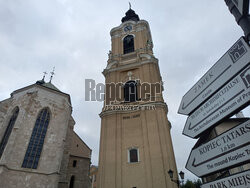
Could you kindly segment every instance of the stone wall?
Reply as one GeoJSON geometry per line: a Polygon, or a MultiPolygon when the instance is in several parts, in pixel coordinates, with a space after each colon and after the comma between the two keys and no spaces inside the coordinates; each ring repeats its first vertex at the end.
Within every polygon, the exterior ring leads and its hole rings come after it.
{"type": "Polygon", "coordinates": [[[4,188],[57,188],[58,177],[58,173],[52,174],[47,174],[49,175],[38,173],[36,173],[18,170],[8,169],[4,166],[0,166],[0,177],[1,187],[4,188]]]}
{"type": "Polygon", "coordinates": [[[1,140],[9,120],[12,114],[12,110],[17,106],[19,107],[19,113],[12,131],[0,161],[0,178],[1,186],[10,188],[13,187],[28,187],[32,188],[37,187],[57,187],[61,164],[69,121],[71,118],[71,111],[72,111],[68,95],[45,88],[35,84],[19,90],[18,90],[12,94],[12,97],[5,102],[1,102],[0,107],[0,133],[1,131],[0,140],[1,140]],[[51,116],[44,142],[43,148],[37,169],[23,168],[21,167],[28,144],[39,112],[45,107],[49,108],[51,116]]]}
{"type": "Polygon", "coordinates": [[[74,177],[74,188],[90,188],[91,186],[91,184],[89,176],[90,164],[90,160],[89,158],[85,158],[76,156],[70,156],[68,167],[68,174],[67,178],[70,183],[70,180],[73,175],[74,177]],[[76,161],[76,165],[74,168],[73,164],[75,160],[76,161]]]}
{"type": "Polygon", "coordinates": [[[72,111],[69,95],[41,86],[35,84],[30,86],[23,88],[13,92],[10,98],[0,102],[0,142],[13,113],[13,109],[18,106],[19,108],[19,113],[1,158],[0,159],[0,187],[7,188],[68,188],[70,184],[70,179],[73,175],[75,177],[74,188],[90,188],[89,172],[91,155],[91,150],[73,130],[74,128],[75,122],[71,115],[72,111]],[[49,108],[50,114],[50,119],[37,169],[25,168],[21,168],[24,158],[37,117],[41,110],[46,107],[49,108]],[[72,167],[73,161],[77,161],[76,166],[72,167]]]}

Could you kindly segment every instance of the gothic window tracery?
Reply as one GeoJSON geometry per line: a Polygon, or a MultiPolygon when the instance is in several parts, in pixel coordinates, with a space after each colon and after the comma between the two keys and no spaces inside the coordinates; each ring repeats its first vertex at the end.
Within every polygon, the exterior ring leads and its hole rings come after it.
{"type": "Polygon", "coordinates": [[[2,155],[6,145],[7,145],[8,140],[13,128],[19,112],[19,108],[17,106],[14,110],[12,115],[10,119],[7,127],[5,131],[2,139],[0,143],[0,159],[2,155]]]}
{"type": "Polygon", "coordinates": [[[23,162],[22,167],[25,168],[30,168],[37,169],[38,164],[42,150],[44,142],[45,137],[50,119],[50,113],[48,108],[45,108],[41,110],[36,120],[35,125],[33,129],[25,156],[23,162]]]}

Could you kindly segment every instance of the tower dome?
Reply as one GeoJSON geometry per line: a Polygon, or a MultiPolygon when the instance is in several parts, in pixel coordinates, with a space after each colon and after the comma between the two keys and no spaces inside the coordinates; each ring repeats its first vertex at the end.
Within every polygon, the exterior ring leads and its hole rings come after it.
{"type": "Polygon", "coordinates": [[[121,22],[122,20],[122,23],[129,20],[138,21],[140,20],[139,17],[135,12],[135,11],[130,8],[125,14],[126,14],[126,16],[122,18],[121,22]]]}

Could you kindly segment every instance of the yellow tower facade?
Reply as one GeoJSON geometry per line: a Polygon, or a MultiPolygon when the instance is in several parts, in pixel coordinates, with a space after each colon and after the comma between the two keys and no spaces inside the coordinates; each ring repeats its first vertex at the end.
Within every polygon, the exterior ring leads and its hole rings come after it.
{"type": "Polygon", "coordinates": [[[168,108],[162,97],[162,80],[159,69],[158,60],[153,54],[153,44],[150,29],[148,22],[144,20],[140,20],[138,15],[131,9],[126,12],[126,16],[122,18],[122,22],[119,26],[112,29],[110,33],[112,46],[107,65],[103,72],[105,77],[106,89],[104,106],[100,115],[101,119],[101,130],[99,160],[99,168],[97,182],[97,188],[177,188],[177,184],[172,182],[168,174],[169,169],[174,170],[174,179],[178,179],[176,165],[170,132],[171,125],[167,118],[168,108]]]}

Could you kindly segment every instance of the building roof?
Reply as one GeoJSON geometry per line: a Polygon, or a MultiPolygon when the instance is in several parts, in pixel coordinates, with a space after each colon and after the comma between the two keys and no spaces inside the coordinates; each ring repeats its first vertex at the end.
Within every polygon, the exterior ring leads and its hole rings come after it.
{"type": "Polygon", "coordinates": [[[37,84],[48,88],[51,89],[61,92],[61,91],[50,82],[47,82],[47,83],[43,80],[39,80],[35,83],[37,84]]]}
{"type": "Polygon", "coordinates": [[[73,131],[71,143],[70,150],[70,154],[71,156],[87,158],[91,159],[91,155],[92,151],[89,147],[79,136],[74,130],[71,131],[73,131]]]}
{"type": "Polygon", "coordinates": [[[135,12],[135,11],[130,8],[125,14],[126,14],[126,16],[122,18],[121,22],[122,20],[122,23],[129,20],[138,21],[140,20],[139,17],[135,12]]]}
{"type": "Polygon", "coordinates": [[[11,93],[11,97],[12,96],[17,93],[25,90],[35,86],[38,86],[47,90],[49,90],[56,93],[60,94],[65,95],[68,97],[70,105],[71,103],[70,95],[61,91],[55,86],[50,82],[47,82],[47,83],[43,80],[39,80],[34,84],[30,85],[16,90],[11,93]]]}

